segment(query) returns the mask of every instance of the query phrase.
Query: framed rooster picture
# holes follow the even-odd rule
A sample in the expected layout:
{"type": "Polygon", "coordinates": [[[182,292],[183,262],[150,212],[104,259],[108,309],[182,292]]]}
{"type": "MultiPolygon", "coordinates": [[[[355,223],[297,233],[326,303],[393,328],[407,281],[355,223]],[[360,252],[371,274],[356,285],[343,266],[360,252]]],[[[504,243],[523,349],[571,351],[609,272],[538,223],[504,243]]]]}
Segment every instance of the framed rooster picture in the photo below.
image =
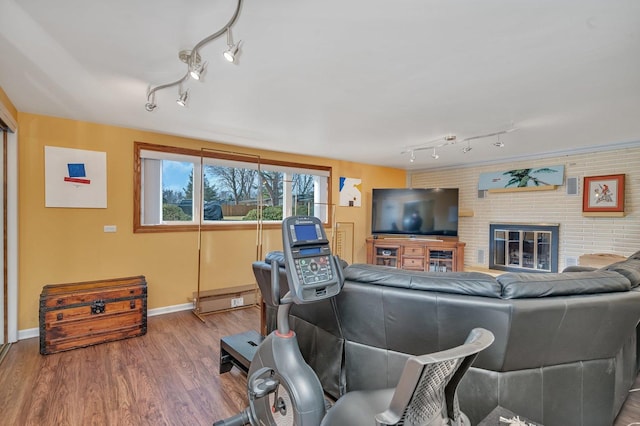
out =
{"type": "Polygon", "coordinates": [[[601,215],[607,215],[607,213],[619,213],[614,216],[620,216],[624,211],[625,174],[617,174],[615,175],[608,175],[584,177],[583,196],[583,213],[605,213],[601,215]]]}

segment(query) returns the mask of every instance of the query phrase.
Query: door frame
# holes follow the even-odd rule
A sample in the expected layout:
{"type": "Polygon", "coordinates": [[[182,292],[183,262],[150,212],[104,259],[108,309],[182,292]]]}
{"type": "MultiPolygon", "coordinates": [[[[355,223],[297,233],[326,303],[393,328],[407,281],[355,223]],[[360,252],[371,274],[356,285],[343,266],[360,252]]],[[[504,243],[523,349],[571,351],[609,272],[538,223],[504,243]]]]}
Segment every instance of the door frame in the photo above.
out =
{"type": "Polygon", "coordinates": [[[18,257],[18,231],[17,184],[18,176],[17,172],[18,166],[17,134],[9,131],[0,131],[2,138],[2,205],[0,209],[2,213],[2,239],[3,243],[2,254],[2,289],[3,295],[2,300],[3,306],[1,310],[3,314],[0,323],[0,345],[18,341],[18,323],[17,319],[18,295],[17,277],[18,257]]]}

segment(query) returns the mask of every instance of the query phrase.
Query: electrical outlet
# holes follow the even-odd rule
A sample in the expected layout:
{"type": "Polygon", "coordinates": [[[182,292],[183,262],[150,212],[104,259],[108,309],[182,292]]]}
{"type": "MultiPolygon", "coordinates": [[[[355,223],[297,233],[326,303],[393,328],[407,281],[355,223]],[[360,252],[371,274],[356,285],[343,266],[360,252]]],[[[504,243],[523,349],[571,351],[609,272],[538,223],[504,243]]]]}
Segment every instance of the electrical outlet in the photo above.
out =
{"type": "Polygon", "coordinates": [[[113,233],[117,232],[117,226],[115,225],[105,225],[104,228],[104,232],[107,233],[113,233]]]}
{"type": "Polygon", "coordinates": [[[231,308],[243,306],[244,305],[244,301],[243,297],[240,297],[236,298],[232,298],[231,301],[231,308]]]}

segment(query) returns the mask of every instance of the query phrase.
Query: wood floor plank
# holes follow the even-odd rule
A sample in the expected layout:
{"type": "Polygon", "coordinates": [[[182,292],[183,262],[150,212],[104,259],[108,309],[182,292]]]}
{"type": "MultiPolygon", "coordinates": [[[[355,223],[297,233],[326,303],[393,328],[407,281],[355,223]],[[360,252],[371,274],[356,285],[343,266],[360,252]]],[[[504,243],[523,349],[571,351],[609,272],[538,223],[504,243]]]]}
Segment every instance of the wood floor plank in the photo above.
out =
{"type": "MultiPolygon", "coordinates": [[[[229,373],[219,374],[219,342],[222,337],[251,330],[259,331],[259,309],[250,308],[204,316],[204,323],[190,312],[181,312],[148,318],[148,333],[144,336],[44,356],[39,354],[39,339],[27,339],[14,344],[0,367],[0,424],[25,426],[92,425],[98,426],[183,425],[187,426],[210,425],[215,421],[238,413],[247,406],[245,375],[234,367],[229,373]]],[[[631,392],[613,426],[628,426],[640,421],[640,392],[631,392]]],[[[639,378],[633,388],[640,388],[639,378]]]]}

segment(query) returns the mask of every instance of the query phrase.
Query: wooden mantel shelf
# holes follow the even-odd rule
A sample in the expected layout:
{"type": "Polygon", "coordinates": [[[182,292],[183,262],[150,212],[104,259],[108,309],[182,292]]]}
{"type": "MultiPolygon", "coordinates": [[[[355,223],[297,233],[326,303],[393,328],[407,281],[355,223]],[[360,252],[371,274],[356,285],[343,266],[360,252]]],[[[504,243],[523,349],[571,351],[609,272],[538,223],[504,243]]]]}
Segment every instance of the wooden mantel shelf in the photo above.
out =
{"type": "Polygon", "coordinates": [[[625,212],[583,212],[582,215],[584,217],[623,217],[625,216],[625,212]]]}
{"type": "Polygon", "coordinates": [[[546,185],[544,186],[521,187],[503,188],[496,188],[486,190],[490,193],[509,193],[513,192],[532,191],[536,191],[555,190],[557,187],[557,185],[546,185]]]}
{"type": "Polygon", "coordinates": [[[474,215],[474,211],[471,209],[460,209],[458,213],[458,217],[473,217],[474,215]]]}

